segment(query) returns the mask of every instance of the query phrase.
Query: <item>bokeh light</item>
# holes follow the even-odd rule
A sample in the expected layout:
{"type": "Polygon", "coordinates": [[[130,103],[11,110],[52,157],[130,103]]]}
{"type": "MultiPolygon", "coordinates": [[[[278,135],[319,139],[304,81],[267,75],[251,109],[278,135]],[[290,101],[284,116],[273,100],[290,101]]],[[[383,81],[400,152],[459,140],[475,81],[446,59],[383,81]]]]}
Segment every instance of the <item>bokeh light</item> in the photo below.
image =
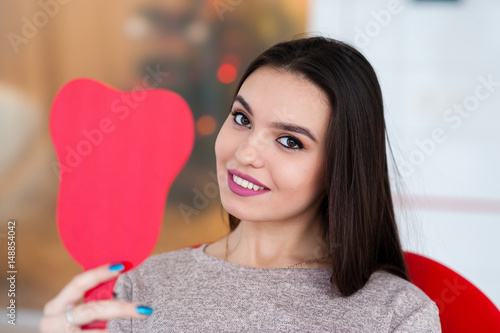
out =
{"type": "Polygon", "coordinates": [[[223,83],[228,84],[232,82],[236,79],[237,73],[237,71],[234,65],[226,63],[220,66],[217,72],[217,76],[219,80],[223,83]]]}
{"type": "Polygon", "coordinates": [[[205,115],[201,117],[196,121],[196,129],[199,134],[204,135],[208,135],[212,134],[215,130],[217,124],[215,120],[212,116],[206,115],[205,115]]]}

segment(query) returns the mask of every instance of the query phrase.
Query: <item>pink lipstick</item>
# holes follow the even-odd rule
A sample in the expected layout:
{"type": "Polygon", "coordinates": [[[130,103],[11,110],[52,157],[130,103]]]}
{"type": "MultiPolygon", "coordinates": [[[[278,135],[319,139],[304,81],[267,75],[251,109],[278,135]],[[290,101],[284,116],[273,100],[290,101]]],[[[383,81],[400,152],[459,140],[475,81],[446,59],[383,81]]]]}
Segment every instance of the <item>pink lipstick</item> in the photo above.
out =
{"type": "Polygon", "coordinates": [[[253,196],[257,195],[264,194],[270,191],[267,187],[259,182],[255,179],[247,175],[241,173],[236,170],[232,169],[228,169],[228,186],[231,191],[236,194],[242,196],[253,196]],[[245,179],[258,186],[264,187],[264,189],[255,191],[256,190],[241,187],[241,186],[234,182],[233,178],[233,174],[243,179],[245,179]]]}

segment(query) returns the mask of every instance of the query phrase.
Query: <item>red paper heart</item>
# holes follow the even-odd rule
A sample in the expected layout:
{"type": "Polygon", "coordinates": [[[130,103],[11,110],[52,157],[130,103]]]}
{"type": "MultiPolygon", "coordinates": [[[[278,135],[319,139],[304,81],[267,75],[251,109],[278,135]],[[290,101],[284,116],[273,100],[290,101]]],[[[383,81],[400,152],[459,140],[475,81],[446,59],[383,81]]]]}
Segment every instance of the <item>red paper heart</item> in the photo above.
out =
{"type": "MultiPolygon", "coordinates": [[[[188,105],[181,96],[168,90],[143,88],[128,92],[122,92],[91,79],[76,79],[63,86],[54,99],[50,116],[50,132],[58,159],[57,168],[60,178],[57,206],[57,222],[59,233],[64,245],[73,258],[86,270],[106,263],[127,262],[127,270],[137,266],[150,255],[158,238],[169,188],[191,154],[194,141],[194,120],[188,105]]],[[[115,280],[100,285],[86,294],[85,301],[111,298],[115,280]]],[[[104,327],[105,322],[94,322],[90,327],[104,327]]]]}

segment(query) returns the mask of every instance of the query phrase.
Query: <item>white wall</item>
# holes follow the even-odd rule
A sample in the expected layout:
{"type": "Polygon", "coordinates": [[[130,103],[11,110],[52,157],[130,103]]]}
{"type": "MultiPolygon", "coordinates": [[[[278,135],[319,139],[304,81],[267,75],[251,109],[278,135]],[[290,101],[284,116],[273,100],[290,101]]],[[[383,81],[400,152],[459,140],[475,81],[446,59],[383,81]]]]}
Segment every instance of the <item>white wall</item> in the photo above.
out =
{"type": "Polygon", "coordinates": [[[444,264],[461,274],[483,291],[500,308],[500,155],[500,19],[500,2],[493,0],[465,0],[454,2],[419,2],[407,0],[312,0],[309,15],[309,31],[343,40],[356,46],[368,59],[376,70],[383,89],[389,138],[407,190],[419,204],[410,209],[398,210],[404,249],[423,254],[444,264]],[[484,80],[495,82],[491,85],[484,84],[484,80]]]}

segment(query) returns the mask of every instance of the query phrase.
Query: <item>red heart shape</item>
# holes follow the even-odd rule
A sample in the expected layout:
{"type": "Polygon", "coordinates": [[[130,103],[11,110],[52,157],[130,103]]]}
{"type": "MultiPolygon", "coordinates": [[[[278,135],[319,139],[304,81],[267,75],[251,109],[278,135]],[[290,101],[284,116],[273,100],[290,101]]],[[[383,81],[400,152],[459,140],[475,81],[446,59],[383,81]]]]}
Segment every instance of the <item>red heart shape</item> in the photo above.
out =
{"type": "MultiPolygon", "coordinates": [[[[50,115],[50,133],[55,149],[58,161],[55,165],[60,177],[56,216],[59,233],[64,245],[73,258],[86,270],[106,263],[127,262],[127,270],[137,266],[148,257],[156,244],[161,226],[167,196],[170,186],[189,158],[194,144],[194,120],[188,105],[181,96],[168,90],[139,88],[131,92],[121,92],[92,79],[76,79],[63,86],[54,99],[50,115]]],[[[86,294],[85,301],[111,298],[115,280],[98,286],[86,294]]],[[[105,322],[95,323],[87,327],[105,327],[105,322]]]]}

